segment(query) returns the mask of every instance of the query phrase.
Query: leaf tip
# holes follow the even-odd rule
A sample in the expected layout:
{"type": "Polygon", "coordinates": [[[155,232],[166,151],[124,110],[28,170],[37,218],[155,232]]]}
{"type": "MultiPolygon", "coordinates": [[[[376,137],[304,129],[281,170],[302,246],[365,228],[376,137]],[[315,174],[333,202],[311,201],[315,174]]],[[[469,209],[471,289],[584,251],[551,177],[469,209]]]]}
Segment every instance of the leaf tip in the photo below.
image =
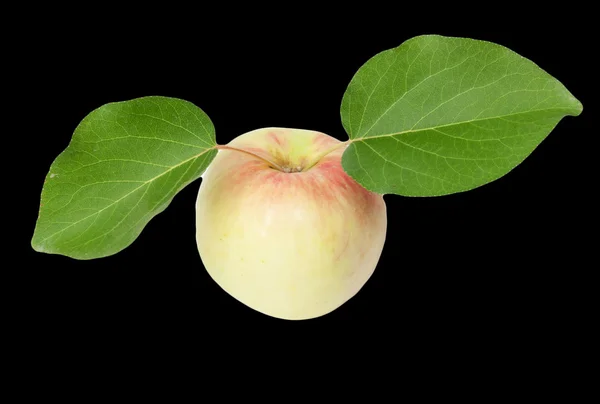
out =
{"type": "Polygon", "coordinates": [[[42,239],[41,241],[36,226],[36,228],[32,237],[30,244],[33,250],[37,252],[42,253],[52,254],[53,252],[48,248],[47,243],[45,243],[42,239]]]}
{"type": "Polygon", "coordinates": [[[33,250],[40,253],[44,253],[48,252],[43,244],[38,243],[35,236],[34,236],[31,241],[31,246],[33,250]]]}
{"type": "Polygon", "coordinates": [[[572,115],[573,116],[579,116],[583,111],[583,105],[578,99],[573,96],[572,100],[574,104],[574,111],[572,115]]]}

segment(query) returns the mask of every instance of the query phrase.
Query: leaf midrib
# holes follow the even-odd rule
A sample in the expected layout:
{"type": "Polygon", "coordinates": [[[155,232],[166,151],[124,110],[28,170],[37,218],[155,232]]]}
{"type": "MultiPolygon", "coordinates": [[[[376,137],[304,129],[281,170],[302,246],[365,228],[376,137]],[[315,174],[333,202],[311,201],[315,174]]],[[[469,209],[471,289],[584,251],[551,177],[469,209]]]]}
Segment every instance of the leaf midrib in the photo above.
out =
{"type": "MultiPolygon", "coordinates": [[[[399,132],[373,136],[353,138],[348,141],[350,143],[361,141],[366,141],[372,139],[392,137],[404,134],[420,132],[459,125],[496,119],[501,119],[507,117],[532,113],[550,111],[572,111],[572,108],[560,107],[551,108],[532,110],[490,117],[470,120],[463,121],[441,125],[417,129],[409,129],[399,132]]],[[[461,138],[468,141],[471,139],[461,138]]]]}
{"type": "Polygon", "coordinates": [[[214,146],[207,149],[202,152],[187,159],[173,166],[167,170],[160,174],[144,182],[140,185],[121,197],[98,211],[70,224],[62,229],[39,241],[40,244],[51,238],[63,232],[69,228],[89,218],[99,214],[103,211],[119,202],[143,187],[149,184],[167,173],[180,166],[188,162],[198,158],[209,151],[213,150],[218,146],[214,146]]]}

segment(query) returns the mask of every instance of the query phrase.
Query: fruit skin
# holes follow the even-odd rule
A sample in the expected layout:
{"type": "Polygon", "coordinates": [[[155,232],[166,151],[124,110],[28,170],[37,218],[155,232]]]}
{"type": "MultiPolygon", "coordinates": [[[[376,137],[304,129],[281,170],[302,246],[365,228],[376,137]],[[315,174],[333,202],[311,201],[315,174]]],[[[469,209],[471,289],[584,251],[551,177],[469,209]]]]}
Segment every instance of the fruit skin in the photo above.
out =
{"type": "Polygon", "coordinates": [[[372,275],[383,249],[387,226],[386,207],[382,195],[367,191],[344,172],[340,161],[345,145],[330,136],[314,131],[278,128],[266,128],[244,133],[226,146],[245,151],[222,149],[204,174],[196,202],[196,236],[198,249],[204,266],[214,281],[233,297],[255,310],[277,318],[295,320],[314,318],[331,312],[353,297],[372,275]],[[271,167],[269,163],[254,155],[269,160],[287,173],[271,167]]]}

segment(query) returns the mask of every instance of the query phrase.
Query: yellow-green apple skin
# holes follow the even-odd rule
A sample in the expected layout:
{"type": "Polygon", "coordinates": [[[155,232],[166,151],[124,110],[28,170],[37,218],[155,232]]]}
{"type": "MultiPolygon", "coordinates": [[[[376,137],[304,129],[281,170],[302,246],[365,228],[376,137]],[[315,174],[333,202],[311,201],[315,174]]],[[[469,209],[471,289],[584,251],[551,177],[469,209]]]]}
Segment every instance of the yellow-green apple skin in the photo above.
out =
{"type": "Polygon", "coordinates": [[[212,279],[229,294],[252,309],[277,318],[295,320],[315,318],[333,311],[355,295],[372,275],[383,249],[387,228],[386,207],[382,195],[369,192],[345,173],[341,165],[341,157],[346,145],[328,135],[315,131],[278,128],[265,128],[246,133],[236,138],[226,146],[237,150],[221,149],[203,176],[196,204],[196,239],[201,259],[212,279]]]}

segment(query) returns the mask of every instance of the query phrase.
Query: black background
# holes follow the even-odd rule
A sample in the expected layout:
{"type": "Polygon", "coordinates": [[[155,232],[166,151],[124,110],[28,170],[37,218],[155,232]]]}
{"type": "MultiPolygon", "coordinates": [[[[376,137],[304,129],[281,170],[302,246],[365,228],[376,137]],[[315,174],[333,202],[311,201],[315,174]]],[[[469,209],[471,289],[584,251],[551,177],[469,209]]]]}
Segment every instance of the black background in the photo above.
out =
{"type": "Polygon", "coordinates": [[[457,19],[425,18],[419,13],[356,13],[337,17],[298,8],[273,16],[257,9],[231,11],[235,16],[220,18],[207,11],[162,10],[151,16],[111,12],[93,23],[88,14],[38,24],[27,42],[25,68],[30,70],[27,83],[31,96],[27,104],[41,112],[27,123],[35,146],[33,163],[27,166],[27,190],[18,200],[25,212],[22,226],[27,259],[25,287],[21,299],[29,303],[32,324],[51,331],[69,325],[83,333],[117,333],[140,324],[153,324],[156,334],[181,327],[200,333],[222,326],[232,326],[245,335],[257,333],[265,327],[291,327],[297,331],[347,323],[358,333],[392,330],[414,339],[480,341],[493,337],[505,344],[537,335],[534,345],[561,329],[577,325],[573,313],[588,303],[581,282],[592,268],[580,259],[584,249],[581,234],[591,220],[581,190],[591,186],[578,156],[591,135],[586,119],[589,84],[584,75],[589,56],[585,27],[573,21],[574,16],[505,17],[476,26],[457,19]],[[222,291],[205,272],[195,245],[194,205],[200,179],[181,191],[165,211],[153,219],[131,246],[111,257],[86,261],[34,252],[29,246],[37,217],[41,187],[50,164],[67,145],[76,126],[91,110],[110,102],[151,95],[177,97],[193,102],[208,114],[215,126],[220,145],[249,130],[271,126],[318,130],[342,140],[347,138],[338,115],[342,96],[355,71],[372,56],[421,33],[468,37],[499,43],[532,60],[563,83],[585,106],[580,118],[566,117],[522,164],[501,179],[469,192],[434,198],[407,198],[387,194],[388,236],[381,260],[373,276],[356,296],[334,312],[313,320],[294,322],[275,319],[251,310],[222,291]]]}

